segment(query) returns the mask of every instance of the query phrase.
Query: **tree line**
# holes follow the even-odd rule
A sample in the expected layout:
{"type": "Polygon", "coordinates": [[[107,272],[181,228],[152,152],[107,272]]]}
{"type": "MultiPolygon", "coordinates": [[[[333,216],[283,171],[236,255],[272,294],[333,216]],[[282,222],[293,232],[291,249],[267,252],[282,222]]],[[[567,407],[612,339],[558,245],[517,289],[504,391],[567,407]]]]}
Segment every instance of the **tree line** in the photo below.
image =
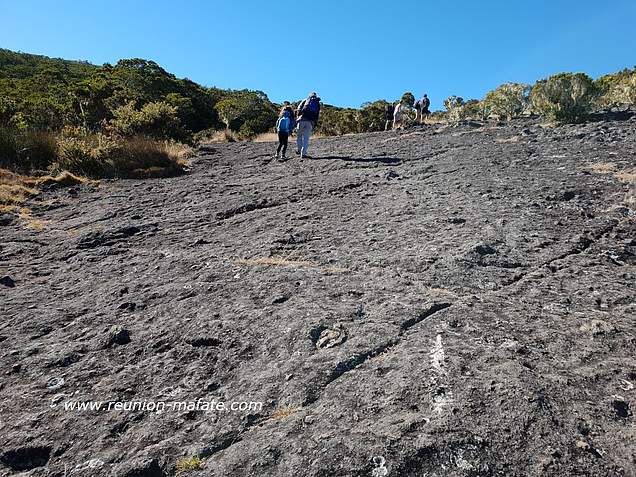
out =
{"type": "MultiPolygon", "coordinates": [[[[191,142],[213,131],[228,129],[246,139],[273,129],[280,105],[274,103],[261,91],[223,89],[203,86],[188,79],[179,79],[152,61],[136,58],[98,66],[83,62],[55,59],[0,49],[0,127],[23,130],[70,131],[89,134],[97,133],[119,137],[142,136],[152,138],[191,142]]],[[[452,123],[468,118],[481,119],[496,118],[509,119],[526,114],[538,114],[560,122],[582,121],[591,110],[623,104],[636,104],[636,68],[604,76],[595,80],[582,73],[563,73],[538,81],[533,85],[506,82],[480,99],[465,100],[459,96],[451,96],[444,101],[445,111],[434,112],[429,120],[452,123]]],[[[335,135],[383,130],[388,103],[385,99],[363,104],[360,108],[341,108],[324,104],[317,132],[326,135],[335,135]]],[[[401,99],[408,109],[416,98],[408,91],[401,99]]]]}

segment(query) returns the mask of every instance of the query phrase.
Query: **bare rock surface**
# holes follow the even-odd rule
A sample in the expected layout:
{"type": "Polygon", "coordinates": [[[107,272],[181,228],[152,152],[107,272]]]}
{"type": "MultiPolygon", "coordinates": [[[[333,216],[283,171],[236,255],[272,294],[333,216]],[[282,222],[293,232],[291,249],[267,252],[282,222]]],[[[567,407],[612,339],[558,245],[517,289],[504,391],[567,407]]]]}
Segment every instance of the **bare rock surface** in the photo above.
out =
{"type": "Polygon", "coordinates": [[[203,468],[182,475],[213,476],[632,476],[636,475],[636,296],[636,203],[633,174],[636,163],[635,119],[550,128],[527,119],[505,124],[466,124],[455,128],[431,126],[406,130],[314,140],[311,160],[272,161],[272,143],[241,143],[203,147],[187,175],[169,179],[104,181],[98,186],[80,186],[72,196],[65,189],[48,190],[29,206],[46,225],[41,232],[24,228],[19,220],[3,220],[0,231],[0,475],[59,476],[172,476],[181,457],[201,457],[203,468]],[[66,402],[194,401],[263,402],[263,409],[242,411],[190,410],[66,410],[66,402]]]}

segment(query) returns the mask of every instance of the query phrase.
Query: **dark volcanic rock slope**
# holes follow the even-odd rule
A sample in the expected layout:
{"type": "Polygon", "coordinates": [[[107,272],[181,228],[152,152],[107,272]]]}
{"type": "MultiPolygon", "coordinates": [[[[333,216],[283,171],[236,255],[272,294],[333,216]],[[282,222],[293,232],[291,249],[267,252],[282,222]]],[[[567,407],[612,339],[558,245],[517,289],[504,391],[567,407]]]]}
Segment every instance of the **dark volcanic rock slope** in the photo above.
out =
{"type": "Polygon", "coordinates": [[[1,227],[0,276],[9,275],[0,287],[0,409],[0,474],[151,476],[174,475],[179,458],[201,456],[204,466],[183,475],[220,476],[525,476],[544,475],[635,476],[636,310],[634,287],[636,263],[634,176],[636,120],[547,129],[524,120],[503,126],[416,129],[314,141],[315,160],[270,163],[272,144],[213,145],[202,150],[188,175],[173,179],[104,182],[99,186],[47,191],[31,208],[46,224],[42,231],[28,231],[17,221],[1,227]],[[197,410],[65,411],[66,401],[197,401],[262,401],[262,410],[224,412],[197,410]]]}

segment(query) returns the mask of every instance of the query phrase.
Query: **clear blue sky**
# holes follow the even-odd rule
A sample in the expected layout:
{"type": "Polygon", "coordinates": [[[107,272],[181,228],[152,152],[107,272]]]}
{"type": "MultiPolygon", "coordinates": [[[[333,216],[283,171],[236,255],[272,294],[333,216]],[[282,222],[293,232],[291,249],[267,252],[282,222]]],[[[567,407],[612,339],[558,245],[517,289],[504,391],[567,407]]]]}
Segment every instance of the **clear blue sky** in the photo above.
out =
{"type": "Polygon", "coordinates": [[[174,74],[210,86],[238,89],[246,88],[263,90],[275,101],[300,99],[315,89],[326,103],[356,107],[367,100],[399,98],[408,89],[418,97],[427,91],[435,108],[441,108],[442,100],[452,94],[477,99],[504,81],[530,82],[560,71],[583,71],[594,77],[636,65],[636,0],[466,0],[446,1],[408,0],[398,1],[350,0],[207,0],[107,0],[0,0],[0,47],[56,57],[86,60],[98,64],[134,57],[152,59],[174,74]]]}

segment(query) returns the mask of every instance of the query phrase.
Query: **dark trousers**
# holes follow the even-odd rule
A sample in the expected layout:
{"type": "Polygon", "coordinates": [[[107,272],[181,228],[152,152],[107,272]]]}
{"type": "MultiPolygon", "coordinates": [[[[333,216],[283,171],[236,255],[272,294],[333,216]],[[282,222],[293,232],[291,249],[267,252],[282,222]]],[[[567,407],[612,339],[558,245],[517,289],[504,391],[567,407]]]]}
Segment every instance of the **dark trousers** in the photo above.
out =
{"type": "Polygon", "coordinates": [[[282,156],[285,156],[288,144],[289,132],[280,131],[279,130],[278,135],[279,142],[277,150],[277,154],[280,154],[282,148],[282,156]]]}

